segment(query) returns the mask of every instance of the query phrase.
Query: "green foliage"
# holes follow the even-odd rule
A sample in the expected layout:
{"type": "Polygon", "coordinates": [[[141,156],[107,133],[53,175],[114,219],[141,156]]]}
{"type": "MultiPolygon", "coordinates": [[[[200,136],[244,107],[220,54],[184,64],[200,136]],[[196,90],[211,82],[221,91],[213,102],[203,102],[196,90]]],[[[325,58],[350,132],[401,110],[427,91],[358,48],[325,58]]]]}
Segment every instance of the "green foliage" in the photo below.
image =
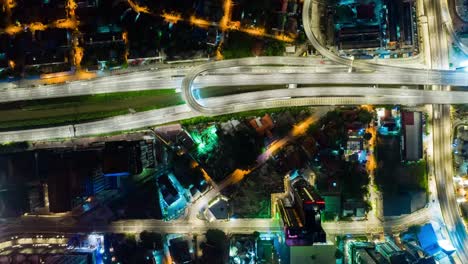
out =
{"type": "Polygon", "coordinates": [[[252,235],[253,235],[255,239],[258,239],[260,237],[260,233],[258,231],[254,231],[252,235]]]}
{"type": "Polygon", "coordinates": [[[208,229],[206,233],[206,242],[212,245],[221,245],[226,243],[227,241],[227,237],[225,233],[221,230],[217,229],[208,229]]]}
{"type": "Polygon", "coordinates": [[[224,260],[227,256],[228,242],[226,234],[222,231],[218,229],[209,229],[206,233],[206,243],[203,243],[202,246],[203,254],[201,259],[202,263],[207,263],[220,264],[224,263],[224,260]]]}
{"type": "Polygon", "coordinates": [[[359,113],[358,114],[358,121],[362,122],[364,124],[369,124],[373,118],[373,113],[370,112],[364,109],[360,109],[359,113]]]}
{"type": "Polygon", "coordinates": [[[345,126],[346,121],[342,116],[342,110],[335,110],[333,111],[329,111],[325,116],[321,118],[317,126],[309,128],[309,132],[317,132],[317,127],[324,128],[321,132],[322,139],[326,146],[321,146],[325,148],[338,149],[345,144],[345,141],[347,137],[345,126]]]}
{"type": "Polygon", "coordinates": [[[343,237],[341,236],[336,236],[336,239],[335,244],[338,248],[343,240],[343,237]]]}
{"type": "MultiPolygon", "coordinates": [[[[0,130],[26,129],[31,128],[64,125],[96,120],[129,113],[129,107],[134,104],[133,109],[137,112],[146,111],[180,104],[184,102],[179,95],[175,94],[175,90],[156,90],[93,95],[91,96],[81,96],[19,102],[13,104],[20,104],[21,110],[17,111],[22,115],[21,111],[42,111],[44,116],[38,118],[22,119],[0,122],[0,130]],[[65,113],[59,112],[63,109],[75,109],[65,113]],[[166,100],[162,100],[157,97],[166,95],[166,100]],[[107,106],[109,110],[100,110],[107,106]],[[132,103],[127,103],[128,100],[132,100],[132,103]],[[62,113],[62,115],[56,114],[62,113]],[[50,115],[49,117],[44,115],[50,115]]],[[[6,108],[10,107],[18,109],[18,106],[11,104],[2,104],[6,108]]]]}
{"type": "Polygon", "coordinates": [[[223,155],[235,161],[238,168],[241,169],[246,169],[252,166],[256,162],[256,158],[261,154],[262,145],[262,141],[260,137],[256,134],[254,130],[249,130],[245,131],[237,131],[232,134],[223,135],[221,139],[223,143],[223,155]]]}
{"type": "Polygon", "coordinates": [[[410,163],[404,166],[409,171],[409,175],[412,177],[416,177],[418,186],[416,187],[422,190],[428,191],[429,189],[428,185],[427,168],[427,164],[426,160],[419,160],[421,161],[413,162],[410,163]]]}
{"type": "Polygon", "coordinates": [[[19,151],[23,151],[27,150],[30,146],[30,143],[26,141],[21,141],[23,142],[14,142],[6,144],[1,144],[0,147],[0,153],[6,153],[19,151]]]}
{"type": "Polygon", "coordinates": [[[363,235],[359,235],[354,237],[353,237],[356,241],[361,242],[367,242],[368,240],[369,239],[365,236],[363,235]]]}
{"type": "Polygon", "coordinates": [[[379,191],[384,192],[392,193],[396,192],[398,188],[397,183],[394,176],[397,173],[398,169],[401,165],[400,145],[400,141],[399,137],[395,136],[384,136],[380,135],[377,142],[378,142],[375,153],[377,161],[379,165],[376,170],[375,183],[378,187],[379,191]]]}
{"type": "Polygon", "coordinates": [[[225,122],[231,120],[240,120],[245,118],[254,117],[260,117],[266,114],[272,114],[284,112],[288,111],[293,114],[297,114],[302,111],[309,111],[310,107],[281,107],[279,108],[261,109],[259,110],[247,111],[229,114],[214,116],[216,117],[208,117],[202,116],[184,120],[180,121],[181,125],[185,126],[185,127],[202,124],[214,122],[225,122]]]}
{"type": "Polygon", "coordinates": [[[355,15],[350,6],[346,5],[340,5],[336,7],[336,16],[335,14],[336,22],[339,23],[348,23],[352,22],[355,18],[355,15]]]}
{"type": "Polygon", "coordinates": [[[370,141],[368,140],[372,139],[372,134],[370,133],[365,133],[363,137],[365,140],[370,141]]]}
{"type": "Polygon", "coordinates": [[[412,225],[408,228],[408,232],[416,235],[420,233],[418,232],[420,232],[422,227],[420,226],[422,225],[412,225]]]}
{"type": "Polygon", "coordinates": [[[118,262],[123,263],[145,263],[145,250],[141,247],[137,245],[134,235],[125,235],[124,239],[118,243],[115,243],[114,250],[114,254],[118,262]]]}
{"type": "Polygon", "coordinates": [[[334,221],[334,220],[336,216],[337,215],[333,212],[326,211],[322,213],[322,219],[324,222],[333,221],[334,221]]]}
{"type": "Polygon", "coordinates": [[[264,55],[269,56],[282,56],[285,51],[285,43],[280,41],[271,41],[267,43],[264,51],[264,55]]]}
{"type": "Polygon", "coordinates": [[[298,36],[297,43],[300,43],[301,44],[307,41],[308,41],[307,37],[305,33],[306,32],[303,32],[301,31],[298,36]]]}
{"type": "Polygon", "coordinates": [[[126,114],[128,113],[128,110],[123,110],[119,111],[91,113],[74,115],[70,115],[55,117],[37,119],[21,120],[16,121],[0,122],[0,131],[12,130],[21,129],[27,129],[40,127],[55,126],[73,124],[79,122],[92,121],[114,116],[126,114]]]}
{"type": "Polygon", "coordinates": [[[67,107],[78,106],[82,104],[97,103],[105,103],[112,102],[118,100],[126,100],[134,98],[142,97],[157,96],[175,94],[175,89],[160,89],[156,90],[152,90],[134,91],[128,92],[106,93],[101,94],[66,97],[34,100],[21,102],[21,108],[27,110],[56,109],[54,108],[67,107]]]}
{"type": "Polygon", "coordinates": [[[222,53],[225,59],[232,59],[250,57],[252,56],[252,49],[254,42],[254,38],[242,33],[236,32],[229,32],[229,36],[223,46],[222,53]]]}
{"type": "Polygon", "coordinates": [[[146,249],[151,250],[162,250],[163,248],[163,236],[159,233],[150,232],[146,231],[144,231],[140,233],[141,246],[146,249]]]}
{"type": "Polygon", "coordinates": [[[457,114],[462,116],[467,114],[468,112],[468,104],[458,104],[456,105],[452,105],[452,107],[455,111],[457,114]]]}
{"type": "Polygon", "coordinates": [[[255,212],[251,212],[248,214],[246,214],[242,215],[242,218],[256,218],[267,219],[271,218],[271,209],[270,200],[267,199],[259,201],[257,209],[255,212]]]}
{"type": "Polygon", "coordinates": [[[376,172],[375,182],[381,192],[395,193],[397,191],[402,188],[409,191],[412,190],[421,190],[428,191],[427,164],[426,160],[422,160],[415,162],[402,162],[400,152],[400,138],[397,136],[385,136],[379,135],[376,151],[376,157],[379,165],[376,172]],[[403,186],[400,186],[400,182],[399,178],[411,179],[408,184],[406,180],[403,186]]]}
{"type": "Polygon", "coordinates": [[[346,163],[344,169],[344,173],[338,176],[342,183],[343,189],[343,194],[345,197],[356,198],[361,198],[368,194],[368,190],[369,178],[365,170],[361,169],[359,164],[352,163],[346,163]]]}
{"type": "Polygon", "coordinates": [[[368,200],[366,200],[365,203],[365,208],[366,212],[368,212],[372,210],[372,205],[370,201],[368,200]]]}
{"type": "Polygon", "coordinates": [[[432,123],[429,117],[429,114],[426,112],[424,112],[424,122],[425,120],[424,128],[424,132],[427,137],[430,133],[430,129],[432,125],[432,123]]]}
{"type": "Polygon", "coordinates": [[[270,164],[266,164],[260,168],[251,172],[243,181],[236,186],[231,195],[231,205],[233,209],[233,214],[239,218],[271,218],[271,194],[273,193],[284,192],[284,187],[283,180],[284,174],[279,173],[275,170],[274,166],[270,164]],[[265,171],[269,171],[269,173],[264,173],[265,171]]]}
{"type": "Polygon", "coordinates": [[[186,155],[180,156],[174,155],[173,162],[173,170],[176,177],[182,186],[187,189],[191,186],[198,186],[201,180],[203,180],[203,173],[200,167],[194,167],[192,168],[191,164],[192,160],[186,155]]]}
{"type": "Polygon", "coordinates": [[[343,252],[339,249],[336,249],[335,254],[335,258],[338,259],[342,259],[344,256],[343,252]]]}

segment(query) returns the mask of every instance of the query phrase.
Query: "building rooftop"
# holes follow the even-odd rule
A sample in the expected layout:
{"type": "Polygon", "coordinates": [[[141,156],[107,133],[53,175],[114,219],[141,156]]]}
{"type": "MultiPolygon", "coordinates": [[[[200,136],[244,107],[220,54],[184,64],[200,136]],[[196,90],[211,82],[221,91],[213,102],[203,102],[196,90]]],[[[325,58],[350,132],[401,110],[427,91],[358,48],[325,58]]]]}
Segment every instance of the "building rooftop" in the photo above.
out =
{"type": "Polygon", "coordinates": [[[383,212],[384,216],[397,216],[405,214],[410,214],[413,212],[422,208],[426,205],[427,200],[425,191],[419,191],[405,192],[401,191],[403,192],[398,192],[394,194],[384,194],[383,201],[383,212]]]}
{"type": "Polygon", "coordinates": [[[324,200],[317,194],[313,188],[305,179],[301,178],[293,183],[293,187],[294,191],[299,197],[303,203],[308,204],[313,204],[315,203],[320,204],[324,204],[324,200]]]}
{"type": "Polygon", "coordinates": [[[438,244],[438,239],[435,232],[433,226],[429,223],[423,226],[422,226],[420,231],[417,236],[421,247],[428,255],[434,255],[441,251],[441,250],[438,244]]]}
{"type": "Polygon", "coordinates": [[[140,141],[115,141],[111,142],[106,142],[103,152],[103,173],[107,176],[122,176],[135,175],[141,173],[142,169],[142,158],[140,146],[140,141]]]}
{"type": "Polygon", "coordinates": [[[216,219],[229,219],[230,215],[230,208],[229,203],[227,198],[223,196],[218,196],[211,204],[210,202],[209,207],[208,209],[213,215],[216,219]]]}
{"type": "Polygon", "coordinates": [[[72,199],[83,196],[85,192],[83,187],[94,170],[100,166],[99,162],[100,155],[99,151],[93,150],[87,150],[85,151],[74,151],[54,152],[50,151],[39,153],[38,159],[39,169],[39,174],[47,179],[50,211],[58,213],[71,210],[73,206],[72,199]]]}
{"type": "Polygon", "coordinates": [[[318,244],[310,246],[294,246],[290,247],[290,263],[311,264],[315,263],[326,264],[334,264],[336,261],[335,257],[336,247],[334,244],[318,244]],[[315,258],[311,258],[312,255],[315,258]]]}
{"type": "Polygon", "coordinates": [[[250,120],[249,123],[256,131],[259,135],[263,136],[265,135],[268,137],[272,137],[271,130],[272,129],[274,128],[274,124],[272,119],[271,119],[270,115],[266,114],[261,118],[255,118],[250,120]]]}
{"type": "Polygon", "coordinates": [[[402,118],[402,124],[404,141],[403,150],[403,155],[405,160],[416,161],[422,159],[422,150],[423,146],[422,141],[422,112],[402,112],[401,116],[402,118]]]}
{"type": "Polygon", "coordinates": [[[167,174],[164,174],[157,178],[158,185],[164,200],[165,200],[168,205],[170,205],[176,201],[179,197],[179,195],[175,187],[174,187],[167,174]]]}

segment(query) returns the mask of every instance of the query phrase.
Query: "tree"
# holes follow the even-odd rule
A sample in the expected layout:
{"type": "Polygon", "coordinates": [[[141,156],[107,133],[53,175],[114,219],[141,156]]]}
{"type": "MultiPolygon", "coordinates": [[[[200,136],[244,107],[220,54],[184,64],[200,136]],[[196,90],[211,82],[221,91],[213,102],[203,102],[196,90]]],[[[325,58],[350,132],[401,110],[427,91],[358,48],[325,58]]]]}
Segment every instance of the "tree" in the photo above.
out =
{"type": "Polygon", "coordinates": [[[412,233],[418,235],[421,230],[421,226],[419,225],[413,225],[409,227],[408,230],[409,233],[412,233]]]}
{"type": "Polygon", "coordinates": [[[122,242],[122,243],[118,244],[115,249],[115,255],[118,261],[126,261],[123,263],[131,263],[135,260],[136,256],[135,252],[137,248],[137,245],[135,239],[130,237],[126,237],[122,242]]]}
{"type": "Polygon", "coordinates": [[[266,44],[266,47],[264,53],[267,56],[282,56],[285,51],[285,45],[283,42],[277,41],[273,41],[275,42],[270,42],[266,44]]]}
{"type": "Polygon", "coordinates": [[[366,110],[361,109],[358,114],[358,120],[364,124],[368,124],[372,121],[373,115],[372,113],[366,110]]]}
{"type": "Polygon", "coordinates": [[[255,132],[249,130],[245,131],[241,131],[237,132],[233,135],[225,135],[223,139],[225,143],[224,150],[224,155],[237,162],[237,167],[241,169],[245,169],[251,166],[256,160],[256,159],[261,152],[262,143],[260,139],[255,132]]]}
{"type": "Polygon", "coordinates": [[[363,137],[364,139],[368,141],[372,138],[372,134],[368,132],[366,132],[363,137]]]}
{"type": "Polygon", "coordinates": [[[202,259],[202,263],[222,264],[227,256],[227,247],[228,247],[226,234],[222,231],[218,229],[209,229],[206,234],[206,243],[202,243],[202,248],[203,254],[202,259]]]}
{"type": "Polygon", "coordinates": [[[343,172],[339,176],[342,183],[343,189],[343,193],[346,197],[357,198],[362,198],[363,194],[368,193],[367,187],[369,183],[369,178],[365,170],[364,170],[357,164],[346,162],[343,168],[343,172]]]}
{"type": "Polygon", "coordinates": [[[336,259],[340,259],[343,258],[344,255],[342,251],[338,249],[336,249],[335,253],[335,257],[336,259]]]}
{"type": "Polygon", "coordinates": [[[252,235],[254,236],[256,240],[260,237],[260,233],[258,231],[254,231],[252,235]]]}
{"type": "Polygon", "coordinates": [[[23,142],[16,142],[5,144],[0,144],[0,153],[4,153],[20,151],[26,151],[29,147],[30,149],[30,143],[26,141],[21,141],[23,142]]]}
{"type": "Polygon", "coordinates": [[[155,250],[162,250],[163,248],[163,236],[159,233],[150,232],[146,231],[144,231],[140,233],[141,246],[146,249],[155,250]]]}
{"type": "Polygon", "coordinates": [[[226,234],[221,230],[217,229],[209,229],[208,231],[207,229],[206,237],[207,243],[212,245],[216,245],[219,247],[220,247],[225,244],[226,244],[227,240],[226,234]]]}
{"type": "Polygon", "coordinates": [[[197,185],[203,178],[203,173],[199,167],[192,167],[190,163],[192,162],[190,158],[186,155],[180,156],[174,155],[173,170],[175,175],[182,186],[187,189],[192,185],[197,185]]]}
{"type": "Polygon", "coordinates": [[[225,59],[243,58],[252,56],[252,47],[254,43],[254,38],[238,32],[229,32],[229,36],[223,46],[223,51],[222,53],[225,59]]]}

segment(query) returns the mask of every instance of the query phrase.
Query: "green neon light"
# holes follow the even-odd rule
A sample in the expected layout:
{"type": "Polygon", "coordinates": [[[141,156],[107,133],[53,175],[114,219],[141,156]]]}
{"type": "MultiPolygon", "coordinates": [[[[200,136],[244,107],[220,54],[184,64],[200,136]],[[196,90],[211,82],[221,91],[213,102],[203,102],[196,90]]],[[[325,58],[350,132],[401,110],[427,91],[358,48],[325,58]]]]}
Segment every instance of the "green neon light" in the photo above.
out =
{"type": "Polygon", "coordinates": [[[197,146],[197,149],[198,155],[203,155],[207,154],[213,150],[214,150],[216,146],[218,143],[217,129],[215,125],[213,125],[200,132],[196,131],[189,132],[192,137],[194,141],[197,146]]]}

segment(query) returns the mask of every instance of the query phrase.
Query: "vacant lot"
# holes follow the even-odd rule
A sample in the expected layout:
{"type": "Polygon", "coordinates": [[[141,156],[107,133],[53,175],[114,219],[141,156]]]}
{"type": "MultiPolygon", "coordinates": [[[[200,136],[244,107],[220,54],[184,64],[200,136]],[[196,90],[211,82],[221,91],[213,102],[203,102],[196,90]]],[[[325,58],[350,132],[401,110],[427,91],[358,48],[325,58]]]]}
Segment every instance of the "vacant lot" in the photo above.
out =
{"type": "Polygon", "coordinates": [[[376,153],[378,165],[375,180],[381,191],[391,193],[395,192],[398,190],[428,190],[426,163],[425,159],[417,162],[402,162],[400,153],[401,141],[399,136],[383,136],[379,135],[377,142],[377,149],[376,153]]]}
{"type": "Polygon", "coordinates": [[[276,172],[273,166],[266,164],[245,177],[245,180],[232,188],[230,193],[225,194],[230,198],[230,202],[233,208],[234,217],[243,218],[271,218],[271,194],[274,193],[284,192],[284,186],[283,175],[276,172]]]}

